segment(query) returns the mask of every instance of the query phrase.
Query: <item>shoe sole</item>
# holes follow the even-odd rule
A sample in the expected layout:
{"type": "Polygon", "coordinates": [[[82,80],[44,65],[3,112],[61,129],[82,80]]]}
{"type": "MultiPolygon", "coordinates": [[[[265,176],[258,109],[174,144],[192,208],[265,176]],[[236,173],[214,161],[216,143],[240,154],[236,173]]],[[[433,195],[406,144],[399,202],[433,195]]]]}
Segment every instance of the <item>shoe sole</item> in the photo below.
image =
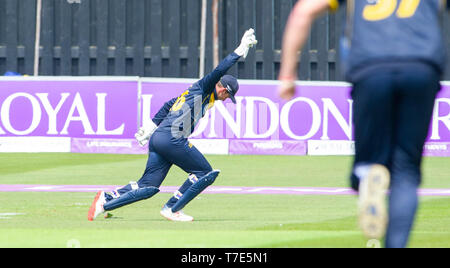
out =
{"type": "Polygon", "coordinates": [[[90,208],[88,214],[88,219],[89,221],[93,221],[94,220],[94,216],[96,208],[96,204],[98,200],[99,199],[102,192],[103,191],[98,191],[90,208]]]}
{"type": "Polygon", "coordinates": [[[358,205],[359,225],[366,237],[370,239],[380,239],[385,235],[388,217],[385,195],[390,183],[390,174],[386,167],[379,165],[373,165],[365,179],[361,181],[358,205]]]}

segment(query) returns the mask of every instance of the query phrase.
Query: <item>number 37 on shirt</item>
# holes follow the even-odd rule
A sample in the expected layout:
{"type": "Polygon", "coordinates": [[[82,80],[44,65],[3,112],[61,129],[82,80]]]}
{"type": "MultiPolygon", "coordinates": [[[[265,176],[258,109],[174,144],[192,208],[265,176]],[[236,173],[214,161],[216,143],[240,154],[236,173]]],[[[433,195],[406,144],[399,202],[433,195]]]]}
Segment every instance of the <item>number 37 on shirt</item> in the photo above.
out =
{"type": "Polygon", "coordinates": [[[378,0],[376,4],[371,4],[366,6],[363,11],[363,19],[370,21],[378,21],[386,19],[394,15],[400,18],[408,18],[412,17],[415,13],[421,1],[422,0],[378,0]]]}

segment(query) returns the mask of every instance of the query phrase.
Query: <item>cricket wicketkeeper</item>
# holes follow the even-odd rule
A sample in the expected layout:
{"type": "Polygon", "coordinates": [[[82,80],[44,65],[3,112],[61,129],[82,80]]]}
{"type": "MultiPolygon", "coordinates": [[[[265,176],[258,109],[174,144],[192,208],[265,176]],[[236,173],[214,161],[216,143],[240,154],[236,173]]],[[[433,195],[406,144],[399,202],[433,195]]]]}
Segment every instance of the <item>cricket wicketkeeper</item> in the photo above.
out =
{"type": "Polygon", "coordinates": [[[136,138],[143,147],[148,143],[149,149],[148,159],[145,171],[139,181],[131,183],[110,193],[98,191],[88,213],[88,220],[92,221],[99,215],[107,211],[113,210],[132,203],[150,198],[159,192],[159,188],[172,165],[176,165],[189,174],[188,178],[163,207],[159,214],[172,221],[192,221],[193,217],[183,213],[181,209],[215,181],[220,171],[213,169],[206,159],[187,139],[194,129],[197,123],[214,104],[217,99],[223,101],[229,98],[236,104],[235,96],[240,86],[236,78],[225,73],[242,57],[245,59],[250,48],[257,44],[253,29],[249,29],[244,35],[238,48],[230,54],[210,73],[194,84],[179,96],[165,103],[152,120],[151,125],[143,127],[136,134],[136,138]]]}

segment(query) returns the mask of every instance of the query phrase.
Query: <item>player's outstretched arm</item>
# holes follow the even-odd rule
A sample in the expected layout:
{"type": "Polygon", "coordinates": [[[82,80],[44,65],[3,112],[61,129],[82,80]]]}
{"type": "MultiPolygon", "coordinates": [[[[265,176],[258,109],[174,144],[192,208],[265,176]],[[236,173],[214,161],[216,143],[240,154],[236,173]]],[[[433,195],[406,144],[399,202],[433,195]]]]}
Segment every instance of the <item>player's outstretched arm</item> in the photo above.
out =
{"type": "Polygon", "coordinates": [[[284,32],[282,43],[281,64],[279,76],[279,80],[281,83],[279,90],[280,97],[288,100],[292,98],[295,93],[295,84],[294,82],[297,78],[297,65],[298,53],[308,38],[311,26],[315,19],[322,13],[331,8],[337,8],[338,0],[303,0],[297,2],[290,14],[284,32]]]}
{"type": "Polygon", "coordinates": [[[198,82],[200,87],[203,88],[203,91],[208,94],[213,91],[216,84],[222,76],[226,74],[229,69],[238,61],[240,57],[246,58],[250,48],[257,44],[257,39],[256,41],[255,33],[253,29],[248,29],[244,34],[241,40],[240,44],[233,53],[229,54],[226,58],[222,60],[219,64],[212,72],[208,74],[198,82]]]}

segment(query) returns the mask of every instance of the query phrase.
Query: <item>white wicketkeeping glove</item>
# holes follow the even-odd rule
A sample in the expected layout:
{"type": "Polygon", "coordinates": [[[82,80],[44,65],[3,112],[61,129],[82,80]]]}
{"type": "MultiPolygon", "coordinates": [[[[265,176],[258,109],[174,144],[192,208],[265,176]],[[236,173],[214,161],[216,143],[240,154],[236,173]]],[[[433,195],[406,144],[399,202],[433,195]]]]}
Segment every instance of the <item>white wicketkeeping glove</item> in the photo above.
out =
{"type": "Polygon", "coordinates": [[[254,34],[254,29],[251,28],[245,32],[242,38],[240,46],[234,51],[234,52],[240,56],[244,57],[244,59],[246,58],[250,48],[257,44],[258,42],[254,34]]]}
{"type": "Polygon", "coordinates": [[[140,146],[144,147],[149,141],[153,133],[156,131],[157,127],[157,126],[154,122],[150,120],[150,123],[140,128],[139,129],[137,133],[135,135],[136,140],[139,142],[140,146]]]}

